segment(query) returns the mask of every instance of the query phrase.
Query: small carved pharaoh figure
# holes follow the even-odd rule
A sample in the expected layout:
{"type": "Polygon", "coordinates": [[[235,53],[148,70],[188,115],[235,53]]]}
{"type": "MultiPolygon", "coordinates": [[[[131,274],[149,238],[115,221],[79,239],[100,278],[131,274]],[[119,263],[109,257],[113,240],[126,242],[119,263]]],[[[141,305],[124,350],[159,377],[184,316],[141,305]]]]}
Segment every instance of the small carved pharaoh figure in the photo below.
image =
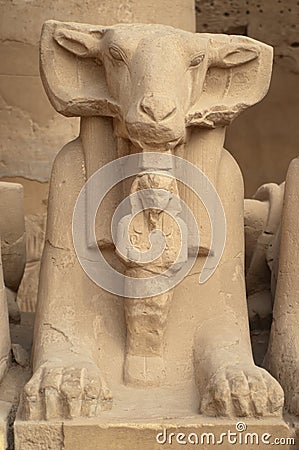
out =
{"type": "MultiPolygon", "coordinates": [[[[186,261],[188,256],[186,226],[184,222],[176,216],[181,212],[176,180],[172,176],[150,172],[139,174],[132,185],[131,194],[138,193],[131,199],[132,209],[132,215],[125,216],[119,223],[117,241],[118,254],[127,267],[125,273],[128,277],[147,278],[161,274],[171,267],[173,271],[186,261]],[[150,240],[150,234],[160,229],[166,240],[164,249],[158,257],[154,257],[153,246],[150,240]],[[125,247],[129,234],[130,244],[129,248],[125,247]],[[144,261],[145,251],[149,256],[148,261],[144,261]]],[[[152,385],[159,384],[165,375],[163,356],[164,336],[169,310],[173,294],[173,288],[159,295],[142,298],[130,298],[130,281],[126,289],[125,310],[127,329],[126,357],[124,374],[126,382],[138,385],[152,385]]],[[[163,246],[157,242],[159,251],[163,246]]]]}

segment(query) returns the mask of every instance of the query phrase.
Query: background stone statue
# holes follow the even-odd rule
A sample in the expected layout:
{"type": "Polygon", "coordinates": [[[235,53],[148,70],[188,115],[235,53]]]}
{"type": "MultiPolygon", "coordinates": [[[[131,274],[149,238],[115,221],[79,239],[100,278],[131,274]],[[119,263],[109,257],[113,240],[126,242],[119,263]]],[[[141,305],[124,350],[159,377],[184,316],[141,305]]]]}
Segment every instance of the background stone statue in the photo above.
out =
{"type": "Polygon", "coordinates": [[[276,262],[277,266],[276,276],[277,282],[275,292],[275,296],[273,312],[273,321],[271,329],[270,340],[268,351],[266,358],[266,365],[282,386],[285,392],[286,406],[289,412],[299,416],[299,374],[298,351],[299,347],[298,326],[299,315],[298,294],[298,254],[299,236],[298,215],[299,193],[299,159],[295,158],[290,164],[286,178],[284,200],[282,210],[279,245],[277,253],[278,257],[276,262]]]}
{"type": "MultiPolygon", "coordinates": [[[[112,396],[104,380],[109,378],[109,386],[118,398],[122,397],[126,329],[123,300],[97,287],[82,270],[76,257],[72,240],[72,216],[77,197],[84,184],[98,168],[120,156],[145,151],[167,151],[186,159],[200,169],[216,187],[226,214],[227,224],[226,246],[219,266],[208,282],[199,286],[198,276],[211,249],[211,237],[209,219],[203,206],[192,192],[183,186],[179,186],[180,197],[187,203],[195,215],[201,235],[198,258],[190,274],[175,288],[164,335],[165,386],[189,386],[193,394],[189,407],[211,416],[264,416],[281,414],[283,395],[281,387],[266,371],[254,365],[249,336],[244,277],[243,198],[243,183],[240,171],[232,156],[223,148],[226,126],[245,109],[261,100],[267,92],[271,75],[272,49],[266,45],[245,37],[190,33],[160,25],[121,25],[106,27],[49,21],[44,25],[41,42],[41,72],[45,88],[54,107],[65,116],[82,116],[79,138],[65,146],[56,158],[52,172],[46,240],[42,263],[34,342],[33,377],[26,387],[23,398],[23,415],[29,419],[71,418],[81,416],[95,416],[112,406],[112,396]],[[194,376],[199,395],[194,390],[194,376]]],[[[103,203],[104,213],[98,215],[95,228],[98,246],[110,263],[124,270],[115,254],[110,234],[111,215],[121,199],[121,190],[114,189],[103,203]]]]}
{"type": "Polygon", "coordinates": [[[26,258],[25,241],[25,226],[23,204],[23,188],[19,183],[0,182],[0,382],[9,367],[11,345],[9,328],[8,303],[10,311],[11,320],[15,321],[19,318],[15,300],[16,294],[24,272],[26,258]]]}
{"type": "Polygon", "coordinates": [[[280,383],[284,390],[287,410],[292,414],[299,415],[298,387],[299,383],[298,362],[298,306],[297,302],[298,294],[297,270],[298,252],[298,228],[299,172],[298,157],[290,163],[285,183],[279,185],[272,183],[261,186],[258,190],[253,199],[246,200],[246,209],[245,220],[247,224],[247,239],[250,264],[247,273],[247,287],[249,295],[249,310],[252,320],[256,323],[257,316],[261,326],[263,317],[273,318],[272,323],[267,323],[269,329],[271,328],[269,345],[264,364],[280,383]],[[252,247],[251,241],[255,243],[252,247]]]}
{"type": "Polygon", "coordinates": [[[254,195],[252,199],[245,199],[245,209],[244,218],[246,250],[246,282],[249,317],[252,328],[259,329],[269,329],[271,326],[273,306],[277,281],[279,250],[280,230],[285,184],[278,185],[274,183],[268,183],[261,186],[254,195]]]}

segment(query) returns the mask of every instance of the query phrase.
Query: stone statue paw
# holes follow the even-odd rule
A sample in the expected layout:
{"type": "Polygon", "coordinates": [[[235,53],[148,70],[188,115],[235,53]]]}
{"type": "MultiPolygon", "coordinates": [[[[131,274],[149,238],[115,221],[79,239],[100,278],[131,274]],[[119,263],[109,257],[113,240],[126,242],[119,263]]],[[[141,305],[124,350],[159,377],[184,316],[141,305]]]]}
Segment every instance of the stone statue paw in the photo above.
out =
{"type": "Polygon", "coordinates": [[[53,362],[44,364],[36,371],[31,379],[25,387],[23,395],[23,411],[27,420],[70,419],[80,417],[95,417],[99,415],[101,411],[110,409],[112,405],[112,397],[111,393],[102,380],[98,367],[93,363],[89,361],[62,367],[61,363],[53,362]]]}
{"type": "Polygon", "coordinates": [[[244,367],[239,365],[224,367],[218,370],[212,377],[209,382],[202,399],[200,410],[201,413],[210,416],[252,417],[275,416],[281,416],[284,399],[283,390],[279,384],[267,371],[252,364],[244,367]]]}

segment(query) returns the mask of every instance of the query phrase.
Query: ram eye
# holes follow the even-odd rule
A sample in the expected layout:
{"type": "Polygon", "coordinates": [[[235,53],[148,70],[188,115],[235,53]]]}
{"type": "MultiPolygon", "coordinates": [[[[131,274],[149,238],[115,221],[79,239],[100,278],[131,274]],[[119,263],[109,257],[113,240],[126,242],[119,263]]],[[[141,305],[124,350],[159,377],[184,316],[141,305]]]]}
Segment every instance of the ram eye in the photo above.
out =
{"type": "Polygon", "coordinates": [[[109,50],[109,52],[113,59],[117,60],[118,61],[124,61],[124,56],[120,50],[121,49],[119,49],[115,47],[110,47],[109,50]]]}
{"type": "Polygon", "coordinates": [[[190,63],[190,67],[195,67],[199,65],[204,59],[205,55],[204,54],[201,54],[194,56],[191,61],[190,63]]]}

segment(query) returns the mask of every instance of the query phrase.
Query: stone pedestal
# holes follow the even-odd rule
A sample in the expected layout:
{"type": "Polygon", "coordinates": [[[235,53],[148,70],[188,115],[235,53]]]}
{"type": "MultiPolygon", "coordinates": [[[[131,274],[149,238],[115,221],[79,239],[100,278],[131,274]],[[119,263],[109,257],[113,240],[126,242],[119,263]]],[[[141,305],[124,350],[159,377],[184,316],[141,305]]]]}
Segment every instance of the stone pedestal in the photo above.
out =
{"type": "Polygon", "coordinates": [[[225,450],[246,448],[253,450],[257,448],[266,449],[272,444],[276,448],[292,449],[296,448],[289,439],[294,439],[294,427],[290,427],[283,419],[277,418],[256,419],[250,418],[239,418],[233,419],[204,417],[198,414],[198,400],[194,386],[180,384],[175,387],[164,387],[148,389],[121,386],[113,389],[114,397],[112,410],[102,412],[101,417],[90,419],[83,419],[47,421],[22,421],[20,407],[14,424],[15,442],[15,450],[147,450],[191,448],[198,448],[207,450],[218,447],[225,450]]]}
{"type": "Polygon", "coordinates": [[[275,448],[296,448],[292,443],[291,431],[285,423],[277,419],[269,420],[260,420],[232,421],[225,419],[208,419],[197,416],[172,419],[160,418],[145,420],[126,420],[120,421],[110,420],[106,417],[96,420],[66,421],[62,423],[46,422],[23,422],[19,420],[15,423],[15,450],[26,450],[45,449],[52,450],[108,450],[147,450],[191,448],[199,448],[207,450],[218,446],[225,450],[233,448],[266,449],[275,444],[275,448]],[[242,427],[247,427],[243,432],[242,427]]]}
{"type": "MultiPolygon", "coordinates": [[[[198,401],[192,389],[187,389],[180,385],[177,389],[163,388],[154,388],[150,390],[135,389],[122,386],[115,394],[114,405],[111,411],[103,411],[101,417],[93,419],[86,419],[47,421],[25,421],[21,419],[21,414],[19,409],[14,425],[15,450],[155,450],[162,449],[199,448],[207,450],[214,447],[219,447],[226,450],[246,448],[253,450],[257,448],[265,449],[272,445],[276,448],[293,449],[299,449],[299,420],[290,416],[286,417],[287,423],[282,419],[276,418],[259,419],[239,418],[233,420],[225,418],[208,418],[197,414],[197,407],[198,401]]],[[[8,401],[0,401],[0,450],[6,450],[7,428],[7,420],[12,404],[8,401]]],[[[20,388],[29,376],[28,371],[22,372],[18,367],[18,373],[14,375],[16,391],[20,393],[20,388]]],[[[9,392],[7,385],[12,385],[8,381],[2,388],[9,392]]]]}

